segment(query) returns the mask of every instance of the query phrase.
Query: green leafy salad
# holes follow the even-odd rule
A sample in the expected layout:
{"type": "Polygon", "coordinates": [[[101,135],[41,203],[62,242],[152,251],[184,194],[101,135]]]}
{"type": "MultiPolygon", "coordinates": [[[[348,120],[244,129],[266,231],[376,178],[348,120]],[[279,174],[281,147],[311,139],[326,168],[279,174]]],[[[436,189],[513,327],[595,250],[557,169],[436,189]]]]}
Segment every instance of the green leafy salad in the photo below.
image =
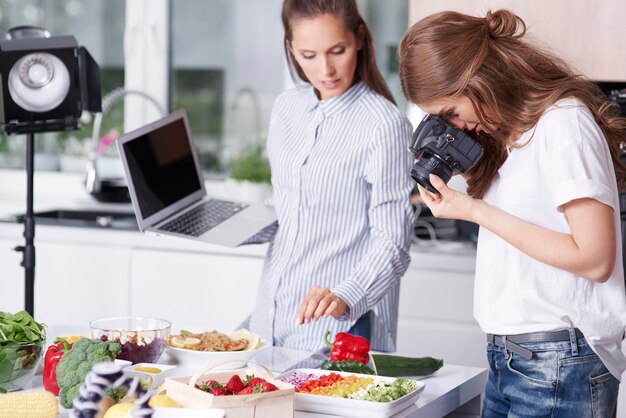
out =
{"type": "Polygon", "coordinates": [[[0,394],[20,385],[19,379],[28,377],[26,371],[36,367],[46,338],[45,333],[45,325],[37,322],[25,310],[13,314],[6,312],[0,312],[0,394]]]}
{"type": "Polygon", "coordinates": [[[417,387],[416,382],[408,379],[399,378],[391,383],[387,382],[382,382],[374,383],[349,395],[348,398],[352,399],[379,402],[392,402],[414,391],[417,387]]]}

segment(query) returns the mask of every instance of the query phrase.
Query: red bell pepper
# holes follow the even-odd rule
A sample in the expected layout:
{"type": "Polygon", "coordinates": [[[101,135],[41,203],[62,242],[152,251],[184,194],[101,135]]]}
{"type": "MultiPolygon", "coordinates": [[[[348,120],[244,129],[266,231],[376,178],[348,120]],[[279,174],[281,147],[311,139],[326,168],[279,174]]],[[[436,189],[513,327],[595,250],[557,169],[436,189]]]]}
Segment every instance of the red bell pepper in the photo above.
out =
{"type": "Polygon", "coordinates": [[[58,363],[62,356],[71,349],[72,344],[68,343],[65,339],[59,338],[54,340],[53,344],[49,346],[46,352],[44,360],[43,381],[44,388],[55,395],[59,395],[59,388],[57,380],[56,371],[58,363]]]}
{"type": "Polygon", "coordinates": [[[357,361],[367,365],[369,358],[370,344],[367,339],[361,336],[354,335],[344,332],[337,333],[333,343],[329,342],[328,337],[331,331],[327,331],[324,335],[324,343],[331,348],[330,355],[330,361],[357,361]]]}

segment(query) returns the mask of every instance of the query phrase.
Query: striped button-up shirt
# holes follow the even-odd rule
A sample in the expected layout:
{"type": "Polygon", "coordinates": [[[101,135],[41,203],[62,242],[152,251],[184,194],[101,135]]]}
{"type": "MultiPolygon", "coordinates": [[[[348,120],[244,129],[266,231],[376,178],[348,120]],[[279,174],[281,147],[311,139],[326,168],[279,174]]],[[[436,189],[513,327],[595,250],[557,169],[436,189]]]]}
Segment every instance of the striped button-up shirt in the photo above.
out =
{"type": "Polygon", "coordinates": [[[265,232],[271,237],[260,284],[257,301],[250,323],[251,330],[277,345],[306,350],[316,350],[323,347],[322,336],[327,329],[334,333],[348,330],[363,315],[371,311],[372,348],[381,351],[395,351],[400,280],[410,261],[409,251],[414,216],[409,197],[413,184],[409,174],[411,159],[407,149],[411,136],[411,124],[398,108],[360,81],[340,96],[320,102],[311,86],[285,92],[278,97],[273,108],[268,132],[267,151],[272,171],[273,200],[278,220],[275,227],[265,232]],[[340,318],[324,318],[301,325],[296,324],[297,311],[304,297],[314,284],[328,288],[347,303],[349,310],[340,318]]]}

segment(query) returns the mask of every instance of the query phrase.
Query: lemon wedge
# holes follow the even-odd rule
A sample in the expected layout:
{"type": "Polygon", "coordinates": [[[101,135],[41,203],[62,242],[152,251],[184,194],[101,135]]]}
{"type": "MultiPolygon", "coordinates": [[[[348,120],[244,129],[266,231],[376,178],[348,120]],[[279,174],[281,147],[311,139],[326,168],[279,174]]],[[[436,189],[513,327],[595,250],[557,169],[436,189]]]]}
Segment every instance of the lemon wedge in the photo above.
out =
{"type": "Polygon", "coordinates": [[[171,339],[170,337],[169,343],[171,346],[179,348],[184,348],[185,346],[185,344],[184,339],[181,339],[177,337],[172,337],[171,339]]]}
{"type": "Polygon", "coordinates": [[[259,335],[251,332],[246,329],[240,329],[229,334],[229,338],[234,339],[244,339],[248,341],[248,344],[245,350],[254,350],[261,346],[261,339],[259,335]]]}
{"type": "Polygon", "coordinates": [[[185,348],[189,348],[194,347],[200,344],[201,342],[201,340],[197,338],[193,337],[188,337],[184,339],[183,343],[185,348]]]}

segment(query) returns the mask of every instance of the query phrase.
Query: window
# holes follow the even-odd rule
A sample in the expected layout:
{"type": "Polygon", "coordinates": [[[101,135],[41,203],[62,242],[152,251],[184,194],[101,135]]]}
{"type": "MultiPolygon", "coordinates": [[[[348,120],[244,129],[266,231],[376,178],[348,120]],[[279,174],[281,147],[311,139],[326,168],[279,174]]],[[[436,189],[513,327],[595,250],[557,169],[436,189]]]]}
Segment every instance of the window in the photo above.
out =
{"type": "MultiPolygon", "coordinates": [[[[202,164],[207,174],[223,178],[233,159],[252,149],[264,147],[271,108],[274,100],[279,93],[292,85],[283,52],[283,32],[280,16],[282,0],[88,0],[28,0],[20,1],[0,0],[0,30],[4,33],[10,26],[33,25],[45,27],[53,35],[74,35],[79,43],[88,49],[102,70],[102,96],[121,86],[151,95],[166,111],[186,108],[191,128],[202,164]]],[[[397,73],[395,51],[398,43],[407,26],[408,4],[405,0],[359,0],[359,6],[376,40],[378,64],[400,107],[405,108],[397,73]]],[[[83,170],[91,143],[92,123],[86,122],[80,131],[36,134],[36,170],[83,170]],[[46,166],[42,160],[47,155],[57,156],[56,162],[46,166]],[[63,163],[72,159],[79,156],[78,166],[71,167],[63,163]]],[[[103,117],[100,137],[114,130],[121,133],[145,124],[161,116],[145,99],[128,96],[114,105],[103,117]]],[[[19,168],[24,166],[25,136],[7,136],[1,131],[0,136],[0,167],[19,168]]],[[[115,156],[115,147],[109,147],[108,152],[115,156]]]]}
{"type": "MultiPolygon", "coordinates": [[[[204,169],[211,173],[227,172],[231,160],[250,150],[264,146],[272,104],[277,95],[291,84],[283,52],[283,30],[280,18],[282,0],[171,0],[171,69],[170,76],[172,109],[187,108],[191,128],[204,169]]],[[[402,97],[397,70],[395,51],[398,43],[407,26],[408,2],[404,0],[380,1],[359,1],[360,8],[376,40],[378,64],[400,107],[404,109],[406,105],[402,97]]]]}

